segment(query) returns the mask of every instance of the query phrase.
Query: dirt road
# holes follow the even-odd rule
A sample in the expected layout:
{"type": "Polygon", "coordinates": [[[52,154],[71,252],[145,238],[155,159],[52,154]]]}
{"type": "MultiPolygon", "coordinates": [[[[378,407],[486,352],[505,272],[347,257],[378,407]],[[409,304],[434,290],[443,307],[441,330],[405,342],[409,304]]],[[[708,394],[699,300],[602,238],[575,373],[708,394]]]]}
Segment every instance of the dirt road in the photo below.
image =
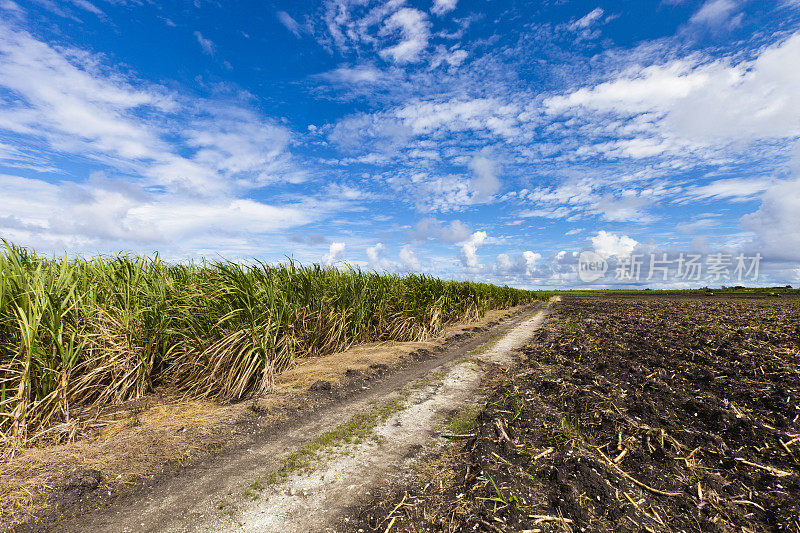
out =
{"type": "Polygon", "coordinates": [[[113,507],[59,526],[59,531],[282,531],[324,531],[337,521],[345,510],[360,502],[376,487],[388,483],[428,447],[435,446],[448,418],[480,400],[480,381],[492,365],[508,365],[515,351],[529,341],[549,310],[548,306],[511,321],[500,328],[500,335],[481,346],[467,345],[393,375],[370,390],[324,409],[298,424],[286,426],[282,432],[235,455],[228,454],[159,484],[145,496],[135,501],[121,502],[113,507]]]}

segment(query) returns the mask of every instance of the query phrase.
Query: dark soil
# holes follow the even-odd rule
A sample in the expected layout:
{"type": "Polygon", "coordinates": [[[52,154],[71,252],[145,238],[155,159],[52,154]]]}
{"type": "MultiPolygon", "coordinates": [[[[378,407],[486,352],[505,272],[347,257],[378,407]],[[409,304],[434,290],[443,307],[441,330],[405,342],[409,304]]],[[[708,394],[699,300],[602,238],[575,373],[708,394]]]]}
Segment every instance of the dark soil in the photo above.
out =
{"type": "Polygon", "coordinates": [[[565,298],[538,339],[522,352],[518,367],[490,389],[488,404],[478,417],[475,435],[424,461],[420,472],[408,479],[405,486],[389,488],[353,513],[344,529],[384,532],[391,523],[391,531],[800,531],[800,298],[671,296],[649,296],[565,298]]]}

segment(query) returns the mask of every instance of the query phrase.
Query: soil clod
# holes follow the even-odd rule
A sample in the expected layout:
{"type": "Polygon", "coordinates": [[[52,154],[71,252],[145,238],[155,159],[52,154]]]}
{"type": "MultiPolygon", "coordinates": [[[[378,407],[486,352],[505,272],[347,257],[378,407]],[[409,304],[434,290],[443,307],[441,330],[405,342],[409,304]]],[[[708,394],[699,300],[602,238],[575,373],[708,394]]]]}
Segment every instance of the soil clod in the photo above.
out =
{"type": "Polygon", "coordinates": [[[519,358],[519,365],[492,385],[485,407],[477,417],[474,437],[453,441],[445,450],[426,459],[406,482],[387,489],[360,508],[349,522],[366,531],[384,531],[380,522],[405,497],[401,510],[393,513],[395,531],[692,531],[701,532],[800,531],[800,335],[800,298],[655,296],[566,297],[548,325],[519,358]]]}

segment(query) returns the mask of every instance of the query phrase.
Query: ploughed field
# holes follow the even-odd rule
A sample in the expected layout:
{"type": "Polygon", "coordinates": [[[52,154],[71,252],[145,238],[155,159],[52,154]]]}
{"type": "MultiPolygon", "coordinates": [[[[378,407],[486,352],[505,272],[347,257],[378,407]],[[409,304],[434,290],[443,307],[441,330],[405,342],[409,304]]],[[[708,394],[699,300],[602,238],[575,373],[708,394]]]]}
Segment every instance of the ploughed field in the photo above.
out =
{"type": "Polygon", "coordinates": [[[760,296],[650,296],[566,297],[535,341],[522,352],[519,366],[490,384],[487,405],[472,423],[461,422],[458,443],[428,458],[404,487],[388,489],[357,512],[354,529],[385,531],[389,523],[394,531],[800,531],[800,298],[760,296]]]}

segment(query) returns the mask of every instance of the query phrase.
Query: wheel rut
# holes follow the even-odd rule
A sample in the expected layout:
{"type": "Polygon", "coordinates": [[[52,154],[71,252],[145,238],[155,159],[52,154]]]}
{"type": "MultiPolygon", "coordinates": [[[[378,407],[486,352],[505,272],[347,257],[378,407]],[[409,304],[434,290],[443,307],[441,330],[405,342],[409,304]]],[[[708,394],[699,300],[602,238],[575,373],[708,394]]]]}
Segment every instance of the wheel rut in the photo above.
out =
{"type": "Polygon", "coordinates": [[[525,313],[492,330],[493,338],[479,336],[434,358],[398,372],[367,391],[321,409],[297,423],[286,424],[268,438],[247,448],[220,455],[200,467],[190,469],[153,487],[147,494],[133,501],[121,501],[110,507],[58,526],[59,531],[99,530],[113,532],[150,531],[333,531],[344,513],[377,486],[391,482],[392,478],[407,470],[425,447],[435,443],[448,417],[465,407],[480,401],[480,383],[489,365],[511,365],[514,351],[528,343],[545,317],[551,303],[533,312],[525,313]]]}

